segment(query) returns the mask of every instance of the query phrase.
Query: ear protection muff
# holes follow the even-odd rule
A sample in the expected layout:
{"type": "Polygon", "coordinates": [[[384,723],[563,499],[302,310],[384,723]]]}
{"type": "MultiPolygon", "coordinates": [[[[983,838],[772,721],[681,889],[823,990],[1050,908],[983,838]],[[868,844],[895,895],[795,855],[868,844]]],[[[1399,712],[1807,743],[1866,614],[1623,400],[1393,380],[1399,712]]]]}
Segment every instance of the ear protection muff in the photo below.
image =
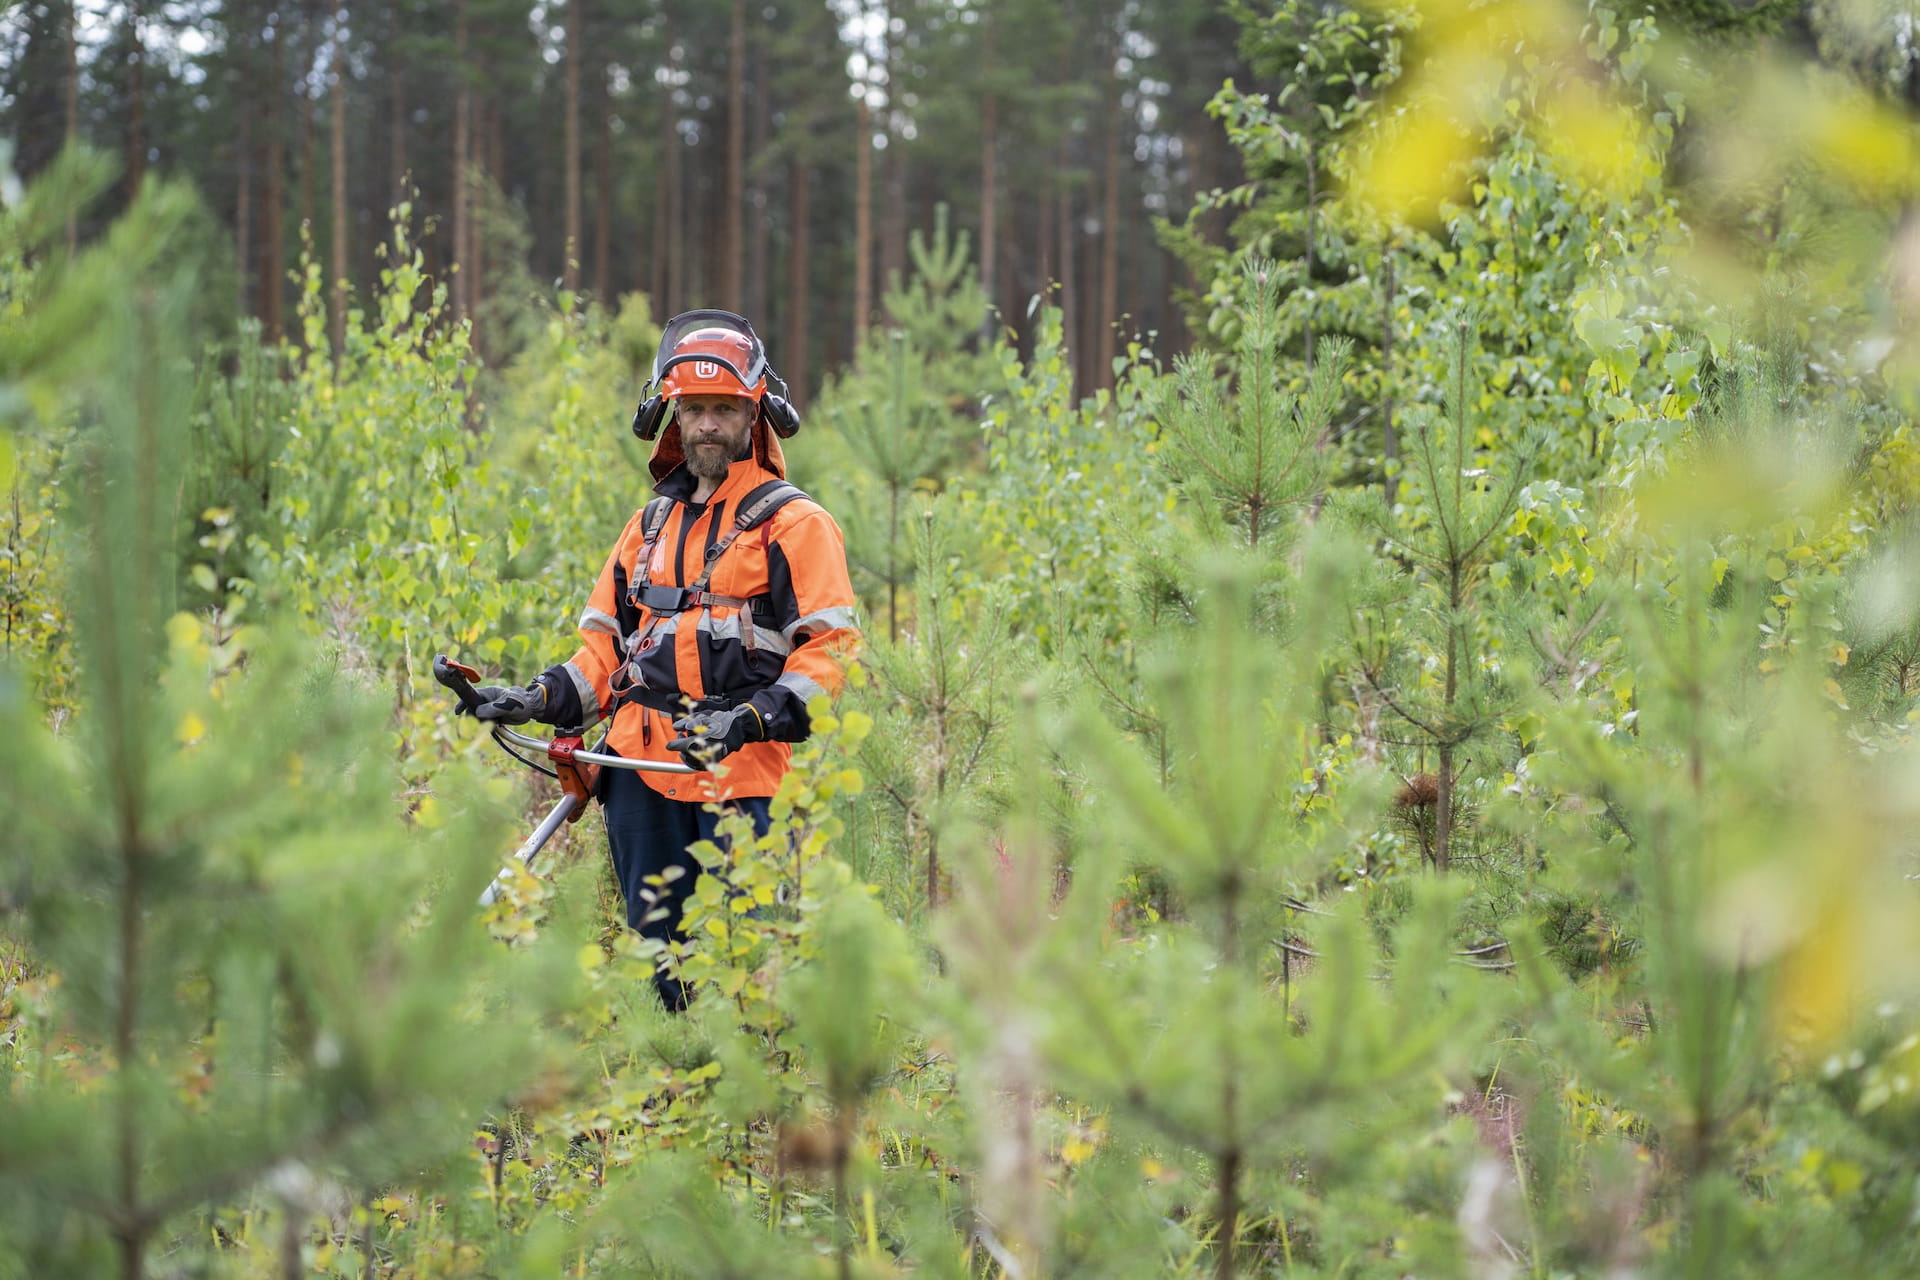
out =
{"type": "Polygon", "coordinates": [[[784,396],[768,393],[761,400],[761,414],[770,429],[781,439],[791,438],[801,426],[800,414],[784,396]]]}
{"type": "Polygon", "coordinates": [[[789,389],[784,379],[768,365],[767,378],[779,385],[780,394],[766,393],[761,399],[761,413],[768,426],[781,439],[791,438],[801,427],[801,415],[788,399],[789,389]]]}
{"type": "Polygon", "coordinates": [[[635,436],[644,441],[650,442],[656,439],[670,412],[669,402],[664,395],[656,393],[643,399],[638,406],[632,421],[631,428],[635,436]]]}

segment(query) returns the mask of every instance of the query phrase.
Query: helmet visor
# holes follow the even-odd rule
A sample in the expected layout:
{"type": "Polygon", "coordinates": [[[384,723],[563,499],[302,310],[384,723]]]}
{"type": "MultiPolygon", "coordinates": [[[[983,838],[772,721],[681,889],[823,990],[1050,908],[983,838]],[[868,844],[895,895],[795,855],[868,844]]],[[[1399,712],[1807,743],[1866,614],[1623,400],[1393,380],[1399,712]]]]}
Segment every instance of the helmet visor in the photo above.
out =
{"type": "Polygon", "coordinates": [[[758,398],[764,391],[766,363],[764,348],[746,320],[728,311],[696,310],[673,317],[664,327],[653,365],[653,381],[667,397],[712,390],[758,398]]]}

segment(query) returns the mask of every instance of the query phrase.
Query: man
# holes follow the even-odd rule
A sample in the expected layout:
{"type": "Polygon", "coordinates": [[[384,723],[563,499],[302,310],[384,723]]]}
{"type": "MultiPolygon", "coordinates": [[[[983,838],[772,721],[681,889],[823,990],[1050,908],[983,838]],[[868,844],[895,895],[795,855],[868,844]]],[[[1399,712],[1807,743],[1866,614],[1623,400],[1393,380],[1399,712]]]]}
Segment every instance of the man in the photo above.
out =
{"type": "MultiPolygon", "coordinates": [[[[649,463],[658,496],[635,514],[614,546],[578,624],[582,645],[569,661],[550,668],[525,687],[482,686],[476,715],[483,720],[582,727],[613,716],[605,750],[632,759],[671,760],[676,754],[705,772],[678,775],[603,768],[599,786],[611,852],[632,927],[650,939],[679,939],[682,910],[701,868],[687,847],[710,838],[724,812],[745,812],[762,835],[770,824],[768,803],[790,763],[791,744],[809,735],[808,699],[837,689],[858,636],[842,534],[828,512],[786,483],[780,437],[798,429],[798,417],[782,396],[769,395],[765,352],[747,321],[724,311],[696,311],[672,319],[663,333],[651,383],[632,427],[644,439],[658,438],[649,463]],[[649,884],[677,866],[680,876],[649,884]]],[[[656,980],[668,1009],[684,1009],[689,992],[664,968],[656,980]]]]}

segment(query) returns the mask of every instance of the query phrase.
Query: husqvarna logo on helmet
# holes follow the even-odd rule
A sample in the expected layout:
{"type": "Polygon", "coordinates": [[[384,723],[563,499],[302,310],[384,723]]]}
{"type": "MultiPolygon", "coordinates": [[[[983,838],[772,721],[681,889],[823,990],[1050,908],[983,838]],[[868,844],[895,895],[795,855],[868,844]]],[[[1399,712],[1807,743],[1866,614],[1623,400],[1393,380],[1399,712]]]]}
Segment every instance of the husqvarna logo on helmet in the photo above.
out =
{"type": "Polygon", "coordinates": [[[717,377],[720,368],[716,362],[708,360],[700,360],[695,362],[694,367],[696,377],[703,379],[712,379],[717,377]]]}

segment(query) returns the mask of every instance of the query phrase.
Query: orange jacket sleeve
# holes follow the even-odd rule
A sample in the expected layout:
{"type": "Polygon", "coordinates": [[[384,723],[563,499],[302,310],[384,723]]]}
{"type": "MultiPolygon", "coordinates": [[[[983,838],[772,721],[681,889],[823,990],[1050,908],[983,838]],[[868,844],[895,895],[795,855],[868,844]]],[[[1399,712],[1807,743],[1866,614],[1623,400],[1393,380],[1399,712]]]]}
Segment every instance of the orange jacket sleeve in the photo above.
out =
{"type": "Polygon", "coordinates": [[[798,741],[806,738],[811,724],[805,705],[816,694],[837,692],[843,685],[846,665],[856,656],[860,637],[856,624],[856,603],[847,568],[843,535],[827,511],[810,502],[796,502],[776,516],[767,551],[770,592],[777,608],[774,621],[792,648],[775,683],[748,699],[765,721],[765,737],[778,741],[798,741]]]}

